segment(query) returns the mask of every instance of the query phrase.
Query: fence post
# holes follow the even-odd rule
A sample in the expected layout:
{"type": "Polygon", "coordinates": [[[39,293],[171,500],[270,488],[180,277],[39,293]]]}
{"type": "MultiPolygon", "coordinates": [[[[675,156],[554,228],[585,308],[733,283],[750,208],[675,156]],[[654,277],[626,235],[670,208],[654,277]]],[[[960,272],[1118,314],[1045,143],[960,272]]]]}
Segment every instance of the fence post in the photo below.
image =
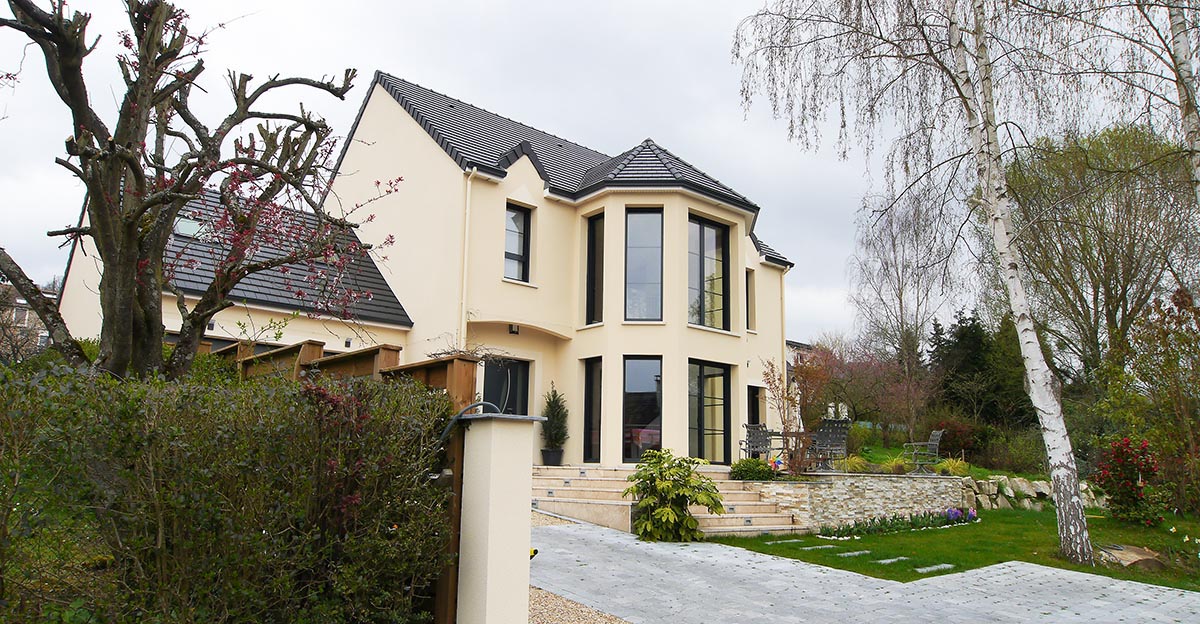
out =
{"type": "Polygon", "coordinates": [[[536,422],[545,421],[542,417],[499,414],[469,414],[464,417],[465,430],[461,526],[459,556],[457,620],[460,624],[523,623],[528,621],[529,550],[530,546],[530,494],[532,486],[532,462],[529,451],[532,445],[536,422]]]}

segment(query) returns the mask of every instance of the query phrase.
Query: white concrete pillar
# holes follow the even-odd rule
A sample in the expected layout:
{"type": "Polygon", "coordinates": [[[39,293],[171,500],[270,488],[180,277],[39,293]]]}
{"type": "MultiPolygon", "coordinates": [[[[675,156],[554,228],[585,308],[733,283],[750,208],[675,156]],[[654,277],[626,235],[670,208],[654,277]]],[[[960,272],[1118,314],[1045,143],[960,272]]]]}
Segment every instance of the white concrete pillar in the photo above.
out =
{"type": "Polygon", "coordinates": [[[464,424],[470,425],[465,431],[457,620],[459,624],[523,623],[528,621],[530,522],[532,464],[529,452],[539,417],[492,414],[471,414],[463,417],[464,424]]]}

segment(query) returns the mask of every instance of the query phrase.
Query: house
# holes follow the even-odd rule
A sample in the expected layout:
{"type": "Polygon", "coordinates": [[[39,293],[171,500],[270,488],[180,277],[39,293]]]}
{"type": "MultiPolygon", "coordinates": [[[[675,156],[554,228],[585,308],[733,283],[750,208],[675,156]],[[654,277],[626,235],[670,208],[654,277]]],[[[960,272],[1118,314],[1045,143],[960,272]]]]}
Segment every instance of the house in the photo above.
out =
{"type": "Polygon", "coordinates": [[[571,412],[565,462],[609,465],[636,462],[644,449],[662,446],[723,465],[735,459],[743,423],[779,421],[766,412],[761,361],[784,361],[783,277],[792,264],[753,234],[759,206],[649,138],[617,155],[606,154],[387,74],[377,73],[352,129],[328,203],[372,196],[379,181],[404,176],[396,192],[370,207],[376,218],[359,229],[365,241],[396,237],[380,269],[414,321],[404,344],[406,362],[449,351],[485,354],[480,395],[509,413],[538,413],[551,383],[566,395],[571,412]]]}
{"type": "MultiPolygon", "coordinates": [[[[396,240],[378,259],[355,269],[375,295],[355,311],[364,330],[324,315],[301,314],[278,273],[266,272],[244,281],[233,293],[240,306],[220,313],[207,332],[215,347],[270,326],[281,344],[313,339],[347,350],[375,343],[399,344],[404,364],[453,353],[483,356],[478,393],[506,413],[537,414],[552,384],[566,395],[570,414],[565,462],[610,465],[636,462],[645,449],[663,447],[725,465],[736,459],[744,423],[765,422],[778,428],[778,416],[768,413],[761,363],[785,361],[783,279],[792,264],[754,235],[759,206],[649,138],[614,157],[384,73],[376,73],[348,138],[325,208],[333,213],[376,197],[356,234],[366,243],[396,240]],[[380,198],[382,181],[400,178],[394,192],[380,198]]],[[[75,335],[97,335],[100,324],[95,288],[100,275],[93,251],[77,244],[64,288],[63,314],[75,335]]],[[[182,254],[172,283],[193,298],[205,284],[203,236],[186,223],[179,223],[170,253],[182,254]]],[[[164,318],[168,331],[178,327],[179,316],[164,318]]],[[[540,463],[537,443],[530,454],[540,463]]]]}
{"type": "MultiPolygon", "coordinates": [[[[16,363],[39,353],[49,346],[49,334],[37,315],[11,284],[0,282],[0,363],[16,363]]],[[[57,293],[43,290],[43,294],[52,298],[57,297],[57,293]]]]}

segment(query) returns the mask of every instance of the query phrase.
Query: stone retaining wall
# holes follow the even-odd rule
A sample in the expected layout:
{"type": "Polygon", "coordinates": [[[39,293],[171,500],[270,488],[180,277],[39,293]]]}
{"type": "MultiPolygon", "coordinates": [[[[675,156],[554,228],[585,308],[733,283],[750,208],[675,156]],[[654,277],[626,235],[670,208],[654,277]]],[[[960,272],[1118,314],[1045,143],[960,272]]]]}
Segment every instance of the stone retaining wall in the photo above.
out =
{"type": "MultiPolygon", "coordinates": [[[[822,526],[836,526],[874,518],[945,510],[950,507],[982,510],[1019,508],[1040,510],[1051,504],[1050,483],[1013,477],[993,477],[988,480],[977,481],[970,477],[930,475],[893,475],[846,473],[814,475],[811,481],[745,482],[745,489],[759,492],[762,502],[776,503],[779,512],[793,514],[794,523],[815,530],[822,526]]],[[[1086,482],[1081,482],[1081,492],[1085,507],[1104,507],[1104,498],[1096,495],[1086,482]]]]}
{"type": "Polygon", "coordinates": [[[785,481],[763,482],[746,482],[746,488],[760,493],[763,501],[776,503],[780,512],[792,513],[796,524],[804,525],[814,530],[825,525],[835,526],[872,518],[944,510],[951,507],[960,507],[963,500],[964,486],[961,478],[932,475],[894,475],[838,473],[815,476],[812,481],[790,482],[785,481]]]}

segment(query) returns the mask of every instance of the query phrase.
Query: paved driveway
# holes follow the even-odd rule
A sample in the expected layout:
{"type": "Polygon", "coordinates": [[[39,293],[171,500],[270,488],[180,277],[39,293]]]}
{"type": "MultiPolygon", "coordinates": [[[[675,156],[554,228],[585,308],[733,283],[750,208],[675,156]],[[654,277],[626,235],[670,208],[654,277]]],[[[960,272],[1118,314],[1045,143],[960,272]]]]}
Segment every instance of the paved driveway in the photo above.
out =
{"type": "Polygon", "coordinates": [[[713,543],[685,544],[645,543],[628,534],[592,525],[579,524],[533,528],[533,545],[541,551],[531,564],[531,584],[635,623],[778,624],[796,622],[908,622],[931,621],[978,622],[1200,622],[1200,594],[1020,562],[1013,562],[907,583],[894,582],[713,543]]]}

